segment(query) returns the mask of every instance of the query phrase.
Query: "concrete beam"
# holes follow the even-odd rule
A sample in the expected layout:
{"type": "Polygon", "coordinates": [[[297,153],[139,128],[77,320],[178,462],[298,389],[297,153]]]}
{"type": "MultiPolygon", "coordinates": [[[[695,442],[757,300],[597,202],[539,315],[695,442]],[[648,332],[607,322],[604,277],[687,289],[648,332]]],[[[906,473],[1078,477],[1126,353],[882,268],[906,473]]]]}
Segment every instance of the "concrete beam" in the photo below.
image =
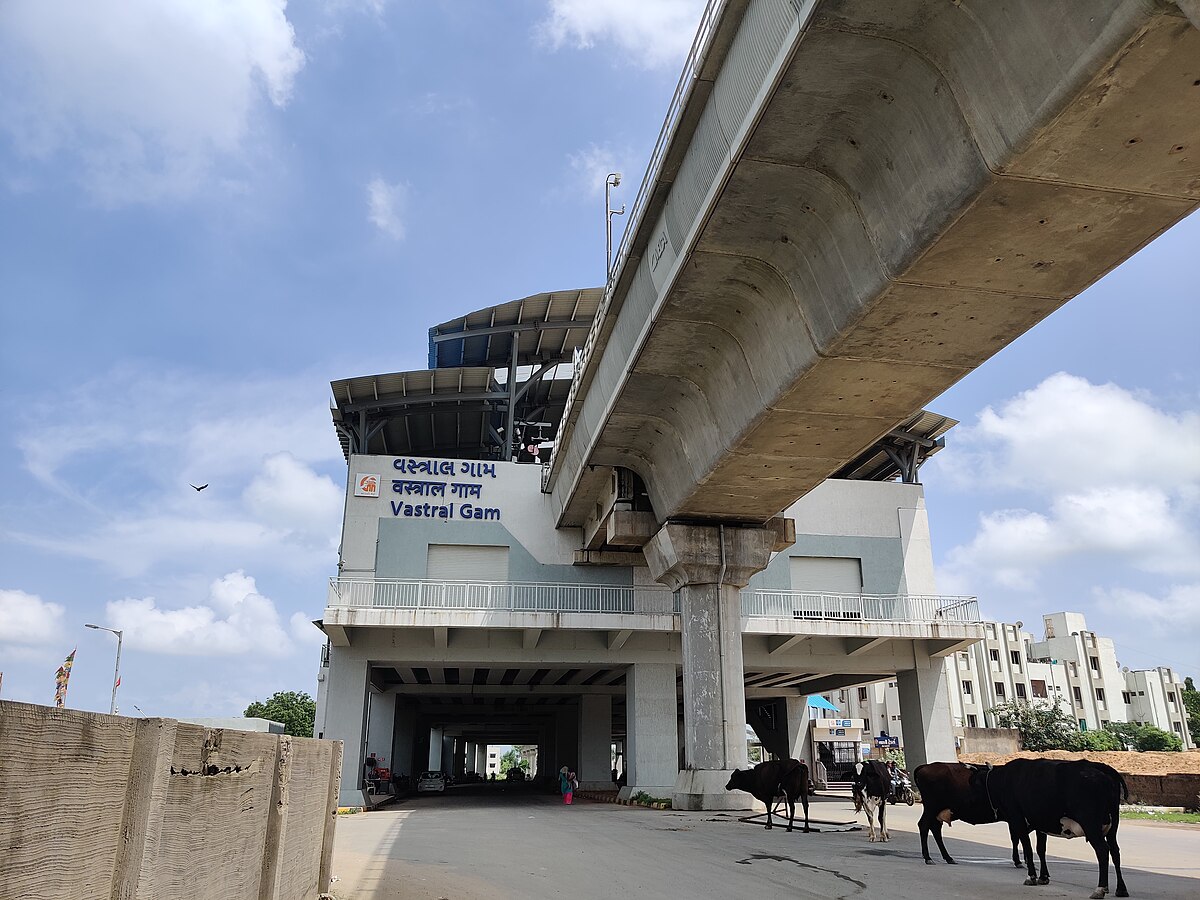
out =
{"type": "Polygon", "coordinates": [[[608,633],[608,650],[619,650],[626,644],[633,632],[631,629],[625,629],[608,633]]]}
{"type": "Polygon", "coordinates": [[[522,648],[525,650],[532,650],[536,648],[541,637],[542,629],[522,629],[522,648]]]}
{"type": "Polygon", "coordinates": [[[768,638],[769,655],[773,657],[780,655],[791,649],[804,641],[809,639],[810,635],[804,634],[798,634],[789,636],[774,636],[768,638]]]}
{"type": "Polygon", "coordinates": [[[847,656],[854,657],[862,655],[888,642],[892,638],[888,637],[877,637],[868,639],[846,639],[844,642],[847,656]]]}

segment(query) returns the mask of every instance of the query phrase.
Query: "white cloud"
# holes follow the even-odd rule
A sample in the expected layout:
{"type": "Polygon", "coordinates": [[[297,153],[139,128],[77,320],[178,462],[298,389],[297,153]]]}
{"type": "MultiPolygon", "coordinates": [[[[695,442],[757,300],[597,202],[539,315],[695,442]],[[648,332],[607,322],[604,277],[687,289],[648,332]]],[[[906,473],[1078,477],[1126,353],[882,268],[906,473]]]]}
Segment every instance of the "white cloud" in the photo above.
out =
{"type": "Polygon", "coordinates": [[[638,183],[626,180],[628,175],[621,164],[621,159],[628,160],[631,154],[627,152],[619,154],[610,147],[591,144],[587,148],[567,156],[572,175],[573,189],[577,194],[600,199],[604,195],[607,176],[611,173],[622,173],[623,179],[620,186],[614,189],[613,203],[615,208],[620,208],[615,192],[629,190],[631,185],[635,192],[638,183]]]}
{"type": "Polygon", "coordinates": [[[550,0],[548,15],[537,27],[537,36],[556,49],[566,45],[588,50],[601,43],[613,44],[622,51],[623,60],[644,68],[681,66],[692,43],[704,5],[704,0],[569,0],[550,0]]]}
{"type": "Polygon", "coordinates": [[[294,648],[282,625],[273,601],[257,592],[255,579],[238,570],[214,581],[210,588],[209,604],[175,608],[160,608],[153,597],[140,599],[128,598],[106,604],[107,621],[111,627],[122,630],[130,647],[146,651],[171,655],[204,655],[221,656],[253,653],[271,656],[283,656],[294,648]]]}
{"type": "Polygon", "coordinates": [[[296,532],[327,538],[335,548],[340,514],[343,503],[343,491],[329,477],[319,475],[287,452],[270,455],[264,462],[262,470],[244,491],[243,498],[247,507],[259,520],[279,530],[296,532]]]}
{"type": "Polygon", "coordinates": [[[334,479],[313,469],[322,463],[341,471],[341,454],[328,417],[326,380],[314,377],[246,378],[225,382],[173,372],[128,367],[82,385],[68,394],[29,400],[32,424],[18,439],[26,468],[39,482],[76,507],[52,527],[41,527],[45,491],[28,516],[11,516],[8,538],[68,556],[94,560],[124,576],[140,575],[160,565],[186,572],[203,565],[208,575],[242,566],[312,572],[335,565],[341,492],[334,479]],[[210,483],[202,494],[187,485],[210,483]]]}
{"type": "Polygon", "coordinates": [[[367,186],[368,220],[387,236],[398,241],[405,237],[406,231],[402,216],[407,196],[408,186],[401,183],[391,184],[376,176],[367,186]]]}
{"type": "Polygon", "coordinates": [[[29,0],[10,0],[0,6],[0,68],[7,88],[0,102],[0,129],[8,133],[22,156],[44,161],[58,154],[73,157],[89,190],[101,201],[118,205],[189,194],[196,190],[220,161],[241,161],[263,105],[286,106],[305,59],[286,14],[286,0],[96,0],[71,5],[68,14],[60,4],[29,0]]]}
{"type": "MultiPolygon", "coordinates": [[[[1196,634],[1200,629],[1200,582],[1172,586],[1161,596],[1156,596],[1140,591],[1121,588],[1099,589],[1095,592],[1101,608],[1107,613],[1127,621],[1137,629],[1149,625],[1156,633],[1177,635],[1196,634]]],[[[1191,655],[1196,656],[1196,644],[1192,642],[1191,655]]]]}
{"type": "Polygon", "coordinates": [[[64,609],[61,605],[43,600],[38,596],[20,590],[0,589],[0,644],[21,644],[34,645],[48,643],[62,635],[64,609]]]}
{"type": "Polygon", "coordinates": [[[1058,373],[1003,404],[998,410],[988,407],[981,412],[976,425],[959,429],[955,435],[955,452],[949,456],[947,469],[962,482],[971,483],[984,471],[991,484],[1062,492],[1113,484],[1157,486],[1173,491],[1185,485],[1200,485],[1200,413],[1193,411],[1175,414],[1156,408],[1151,399],[1110,383],[1099,386],[1067,373],[1058,373]]]}
{"type": "Polygon", "coordinates": [[[289,624],[292,636],[297,643],[302,646],[319,646],[325,643],[326,637],[313,623],[313,618],[302,612],[296,612],[290,617],[289,624]]]}
{"type": "Polygon", "coordinates": [[[1152,400],[1112,384],[1098,385],[1061,372],[994,409],[984,409],[974,427],[966,428],[941,466],[959,485],[976,490],[1001,488],[1019,497],[1024,508],[998,510],[981,515],[975,536],[949,552],[938,576],[957,589],[975,590],[988,583],[1020,590],[1032,590],[1048,568],[1073,561],[1122,565],[1143,573],[1189,576],[1200,573],[1200,529],[1195,512],[1200,491],[1200,416],[1193,412],[1174,414],[1155,407],[1152,400]]]}

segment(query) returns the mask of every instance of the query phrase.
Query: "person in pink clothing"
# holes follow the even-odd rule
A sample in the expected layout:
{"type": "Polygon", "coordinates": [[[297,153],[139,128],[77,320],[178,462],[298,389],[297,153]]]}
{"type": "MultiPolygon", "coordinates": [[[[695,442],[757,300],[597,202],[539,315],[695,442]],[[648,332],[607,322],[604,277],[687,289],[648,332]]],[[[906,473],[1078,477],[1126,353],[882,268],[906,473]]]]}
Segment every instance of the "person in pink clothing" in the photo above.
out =
{"type": "Polygon", "coordinates": [[[559,777],[559,785],[564,804],[569,805],[573,803],[573,793],[576,782],[574,773],[569,770],[567,766],[563,766],[560,770],[559,777]]]}

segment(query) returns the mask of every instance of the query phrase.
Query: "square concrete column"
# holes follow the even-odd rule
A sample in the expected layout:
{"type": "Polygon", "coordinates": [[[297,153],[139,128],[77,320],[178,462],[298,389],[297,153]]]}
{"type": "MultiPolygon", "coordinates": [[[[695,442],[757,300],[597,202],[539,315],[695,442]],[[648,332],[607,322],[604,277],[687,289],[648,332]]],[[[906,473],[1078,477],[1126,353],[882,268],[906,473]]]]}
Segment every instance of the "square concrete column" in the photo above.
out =
{"type": "Polygon", "coordinates": [[[906,766],[910,772],[918,765],[937,761],[952,762],[957,760],[950,711],[949,694],[945,667],[940,659],[931,659],[923,655],[922,642],[916,641],[917,669],[897,671],[897,682],[906,766]]]}
{"type": "Polygon", "coordinates": [[[343,765],[339,797],[339,806],[362,806],[364,802],[362,790],[367,721],[368,664],[366,659],[352,655],[349,648],[332,647],[328,672],[328,701],[326,709],[325,734],[326,739],[343,740],[343,765]]]}
{"type": "Polygon", "coordinates": [[[437,727],[430,728],[428,763],[428,771],[443,771],[443,758],[444,736],[441,728],[437,727]]]}
{"type": "Polygon", "coordinates": [[[811,722],[806,696],[795,697],[789,696],[786,700],[786,723],[788,744],[791,758],[802,760],[809,766],[811,772],[813,765],[810,737],[811,722]]]}
{"type": "Polygon", "coordinates": [[[420,772],[414,771],[414,754],[416,715],[416,710],[411,704],[399,699],[396,704],[392,757],[390,767],[396,775],[416,777],[420,772]]]}
{"type": "Polygon", "coordinates": [[[582,788],[596,790],[610,790],[615,787],[611,778],[612,710],[612,696],[607,694],[583,694],[581,698],[579,740],[580,759],[576,771],[582,788]]]}
{"type": "Polygon", "coordinates": [[[366,749],[368,757],[373,754],[382,766],[392,768],[394,764],[392,759],[393,753],[394,730],[396,706],[396,695],[371,692],[370,697],[366,749]]]}
{"type": "Polygon", "coordinates": [[[677,779],[672,799],[674,808],[691,810],[738,809],[748,806],[745,793],[724,791],[730,770],[746,766],[745,699],[742,656],[740,591],[754,574],[766,567],[779,535],[772,529],[714,525],[666,524],[644,548],[651,575],[679,593],[681,613],[685,767],[677,779]]]}
{"type": "Polygon", "coordinates": [[[628,668],[626,712],[627,732],[625,751],[626,784],[621,790],[621,798],[627,798],[641,791],[656,797],[671,797],[679,775],[676,678],[676,666],[671,663],[635,663],[628,668]]]}

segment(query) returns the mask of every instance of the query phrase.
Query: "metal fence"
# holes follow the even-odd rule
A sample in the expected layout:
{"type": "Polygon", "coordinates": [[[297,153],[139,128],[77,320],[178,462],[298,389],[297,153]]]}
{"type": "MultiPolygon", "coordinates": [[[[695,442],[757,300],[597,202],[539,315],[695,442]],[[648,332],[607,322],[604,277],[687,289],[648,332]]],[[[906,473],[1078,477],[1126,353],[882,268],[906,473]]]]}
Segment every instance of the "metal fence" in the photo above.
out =
{"type": "MultiPolygon", "coordinates": [[[[580,613],[671,614],[679,611],[677,599],[665,586],[618,586],[591,584],[402,580],[330,579],[329,607],[580,613]]],[[[742,591],[742,616],[813,620],[934,622],[981,623],[977,598],[956,596],[839,594],[785,591],[742,591]]]]}

